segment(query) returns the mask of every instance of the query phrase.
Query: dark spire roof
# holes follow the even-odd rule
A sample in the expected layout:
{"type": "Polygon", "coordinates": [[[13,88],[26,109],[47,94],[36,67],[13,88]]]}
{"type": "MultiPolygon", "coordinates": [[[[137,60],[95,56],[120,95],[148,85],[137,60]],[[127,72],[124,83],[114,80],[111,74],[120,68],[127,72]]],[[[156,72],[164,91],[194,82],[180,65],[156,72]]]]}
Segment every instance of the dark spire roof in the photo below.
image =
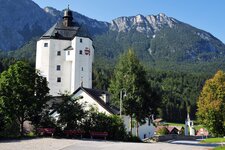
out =
{"type": "Polygon", "coordinates": [[[41,38],[42,39],[60,39],[71,40],[76,36],[85,37],[89,37],[87,30],[84,30],[84,27],[83,27],[76,22],[73,21],[73,14],[71,10],[70,10],[68,5],[68,9],[65,10],[64,13],[63,19],[59,21],[48,30],[41,38]]]}
{"type": "Polygon", "coordinates": [[[73,22],[71,21],[73,21],[73,17],[72,12],[69,8],[69,4],[68,7],[64,12],[63,20],[65,20],[63,22],[65,26],[72,26],[73,22]]]}

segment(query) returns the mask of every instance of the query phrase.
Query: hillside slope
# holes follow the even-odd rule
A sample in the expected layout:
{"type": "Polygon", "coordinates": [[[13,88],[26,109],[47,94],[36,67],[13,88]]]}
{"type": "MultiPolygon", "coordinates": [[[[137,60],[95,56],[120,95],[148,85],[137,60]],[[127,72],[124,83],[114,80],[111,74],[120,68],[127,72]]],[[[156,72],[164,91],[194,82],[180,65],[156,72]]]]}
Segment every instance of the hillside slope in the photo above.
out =
{"type": "MultiPolygon", "coordinates": [[[[114,64],[118,58],[120,54],[130,48],[134,49],[141,61],[149,67],[171,70],[190,71],[205,71],[209,70],[214,73],[217,69],[224,69],[225,51],[225,45],[219,40],[209,33],[177,20],[162,13],[155,15],[144,16],[139,14],[139,15],[127,17],[120,17],[115,19],[110,22],[104,22],[89,18],[76,12],[73,12],[74,20],[86,28],[93,40],[95,48],[95,63],[100,66],[107,63],[114,64]]],[[[10,52],[7,56],[19,57],[29,57],[28,54],[34,58],[35,54],[35,39],[33,42],[29,42],[31,40],[42,35],[45,32],[58,20],[62,17],[64,11],[59,11],[53,8],[49,7],[42,9],[31,0],[22,0],[18,1],[8,0],[0,0],[0,19],[5,21],[0,22],[0,40],[2,41],[0,44],[0,49],[5,51],[12,50],[16,50],[14,53],[10,52]],[[29,46],[20,47],[27,43],[29,46]]]]}

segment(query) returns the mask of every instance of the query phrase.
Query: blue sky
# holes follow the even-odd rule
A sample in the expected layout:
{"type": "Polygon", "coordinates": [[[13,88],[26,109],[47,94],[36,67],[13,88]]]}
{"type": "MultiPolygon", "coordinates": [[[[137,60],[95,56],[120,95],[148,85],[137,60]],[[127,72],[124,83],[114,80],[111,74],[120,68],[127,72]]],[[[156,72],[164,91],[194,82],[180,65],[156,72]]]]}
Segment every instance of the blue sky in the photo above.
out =
{"type": "Polygon", "coordinates": [[[134,16],[138,14],[141,14],[145,16],[153,14],[154,15],[161,13],[165,13],[167,16],[172,17],[196,27],[204,30],[209,32],[219,39],[225,44],[225,0],[32,0],[36,3],[43,8],[47,6],[53,7],[59,10],[63,10],[69,3],[71,10],[78,12],[88,17],[102,21],[106,21],[110,22],[111,20],[121,16],[134,16]]]}

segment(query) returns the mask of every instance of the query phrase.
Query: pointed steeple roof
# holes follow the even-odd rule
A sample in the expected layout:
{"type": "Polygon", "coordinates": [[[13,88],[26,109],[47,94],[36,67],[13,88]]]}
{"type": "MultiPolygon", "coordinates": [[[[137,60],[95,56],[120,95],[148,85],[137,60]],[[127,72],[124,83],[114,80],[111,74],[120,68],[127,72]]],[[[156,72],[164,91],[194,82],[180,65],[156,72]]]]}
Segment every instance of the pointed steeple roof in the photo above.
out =
{"type": "Polygon", "coordinates": [[[73,21],[73,12],[69,9],[69,5],[67,9],[65,9],[63,19],[58,22],[49,29],[41,38],[42,39],[59,39],[72,40],[75,36],[86,37],[90,38],[88,33],[87,30],[82,29],[84,28],[84,27],[80,25],[76,22],[73,21]]]}

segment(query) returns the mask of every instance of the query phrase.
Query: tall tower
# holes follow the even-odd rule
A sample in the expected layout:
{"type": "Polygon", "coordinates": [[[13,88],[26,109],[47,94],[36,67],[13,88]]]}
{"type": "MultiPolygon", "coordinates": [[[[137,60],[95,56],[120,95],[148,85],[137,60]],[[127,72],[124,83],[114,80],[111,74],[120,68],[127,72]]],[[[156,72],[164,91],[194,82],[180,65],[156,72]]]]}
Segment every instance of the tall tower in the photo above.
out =
{"type": "Polygon", "coordinates": [[[78,88],[82,85],[87,88],[92,88],[92,66],[94,55],[94,50],[91,39],[78,23],[73,22],[72,10],[71,12],[69,8],[65,10],[63,18],[49,29],[37,42],[36,59],[36,69],[40,71],[41,75],[45,77],[49,83],[50,93],[53,96],[57,96],[61,93],[67,92],[71,94],[78,88]]]}

